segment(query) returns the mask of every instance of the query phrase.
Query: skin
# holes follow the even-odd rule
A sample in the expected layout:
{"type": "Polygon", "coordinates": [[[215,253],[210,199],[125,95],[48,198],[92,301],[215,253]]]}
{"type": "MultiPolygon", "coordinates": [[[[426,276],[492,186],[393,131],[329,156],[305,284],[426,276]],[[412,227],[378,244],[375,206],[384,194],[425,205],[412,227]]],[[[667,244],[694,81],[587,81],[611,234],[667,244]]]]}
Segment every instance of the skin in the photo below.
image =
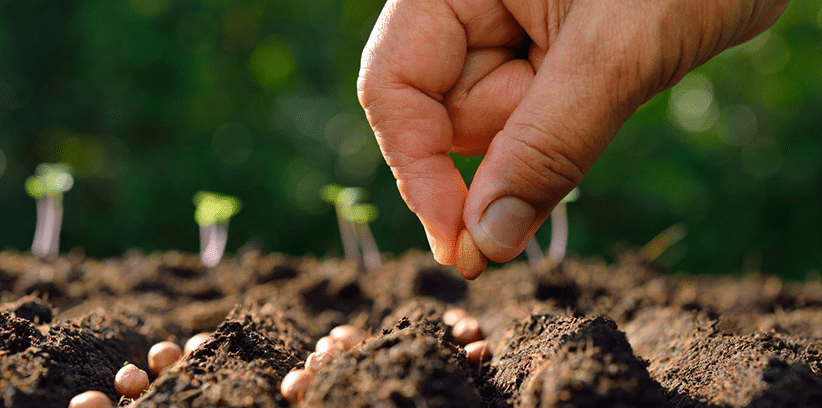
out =
{"type": "Polygon", "coordinates": [[[383,154],[394,175],[402,197],[423,224],[435,259],[446,266],[456,263],[466,278],[477,278],[484,268],[485,258],[504,263],[518,255],[555,206],[581,180],[623,124],[643,102],[677,83],[684,75],[727,48],[749,40],[772,25],[788,5],[788,0],[388,0],[364,50],[357,92],[383,154]],[[468,155],[486,154],[468,190],[447,152],[468,155]],[[464,230],[474,239],[459,238],[464,230]]]}

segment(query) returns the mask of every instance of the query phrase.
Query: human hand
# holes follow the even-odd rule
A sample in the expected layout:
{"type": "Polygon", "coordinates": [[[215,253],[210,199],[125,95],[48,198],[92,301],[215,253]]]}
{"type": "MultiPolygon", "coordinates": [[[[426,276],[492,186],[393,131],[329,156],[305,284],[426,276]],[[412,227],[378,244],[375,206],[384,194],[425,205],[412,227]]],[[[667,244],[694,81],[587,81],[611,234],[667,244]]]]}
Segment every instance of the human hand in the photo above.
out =
{"type": "Polygon", "coordinates": [[[558,202],[578,184],[629,116],[653,95],[675,84],[687,73],[730,46],[749,40],[772,25],[787,6],[788,0],[420,0],[388,0],[364,51],[357,92],[405,203],[422,221],[436,261],[446,265],[455,264],[466,279],[474,279],[484,270],[486,258],[503,263],[518,255],[558,202]],[[447,152],[465,155],[486,154],[468,190],[447,152]]]}

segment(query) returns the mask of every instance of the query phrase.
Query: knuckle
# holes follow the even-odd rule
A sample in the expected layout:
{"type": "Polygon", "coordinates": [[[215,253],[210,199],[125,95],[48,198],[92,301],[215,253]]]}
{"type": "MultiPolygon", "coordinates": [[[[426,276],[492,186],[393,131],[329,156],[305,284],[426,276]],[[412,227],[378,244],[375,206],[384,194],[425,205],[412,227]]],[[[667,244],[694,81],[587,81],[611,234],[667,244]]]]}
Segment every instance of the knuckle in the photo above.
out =
{"type": "Polygon", "coordinates": [[[511,149],[513,164],[510,168],[509,177],[513,178],[514,184],[527,186],[529,191],[534,191],[534,197],[529,197],[537,201],[544,201],[546,196],[553,196],[557,193],[564,193],[571,190],[581,182],[585,173],[582,167],[575,158],[569,146],[558,139],[547,135],[544,131],[531,125],[524,125],[531,128],[528,132],[528,138],[524,132],[513,135],[510,139],[513,145],[511,149]],[[543,137],[532,138],[534,131],[538,132],[543,137]]]}

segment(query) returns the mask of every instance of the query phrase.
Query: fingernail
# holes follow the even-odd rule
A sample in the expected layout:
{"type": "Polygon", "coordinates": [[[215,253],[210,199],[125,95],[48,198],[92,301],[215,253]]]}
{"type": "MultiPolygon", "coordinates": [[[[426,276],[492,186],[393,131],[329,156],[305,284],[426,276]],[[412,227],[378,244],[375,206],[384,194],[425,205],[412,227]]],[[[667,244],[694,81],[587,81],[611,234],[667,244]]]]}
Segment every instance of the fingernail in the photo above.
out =
{"type": "Polygon", "coordinates": [[[492,250],[497,248],[510,251],[519,247],[526,233],[533,223],[536,213],[533,207],[520,199],[513,197],[502,197],[491,203],[479,221],[478,230],[474,237],[477,244],[483,251],[496,252],[492,250]]]}

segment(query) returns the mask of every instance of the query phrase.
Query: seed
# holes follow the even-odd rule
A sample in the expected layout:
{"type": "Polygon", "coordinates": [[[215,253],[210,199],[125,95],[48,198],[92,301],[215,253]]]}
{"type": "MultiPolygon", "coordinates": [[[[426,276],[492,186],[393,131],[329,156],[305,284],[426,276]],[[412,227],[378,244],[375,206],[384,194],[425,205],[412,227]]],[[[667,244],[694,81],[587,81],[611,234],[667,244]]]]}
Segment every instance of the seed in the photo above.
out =
{"type": "Polygon", "coordinates": [[[480,276],[487,266],[488,259],[484,255],[478,248],[470,234],[467,230],[462,230],[457,241],[456,267],[459,273],[467,280],[473,280],[480,276]]]}
{"type": "Polygon", "coordinates": [[[68,408],[112,408],[112,404],[108,397],[103,393],[99,391],[87,391],[73,397],[69,403],[68,408]]]}
{"type": "Polygon", "coordinates": [[[132,364],[128,364],[120,369],[115,376],[114,384],[116,392],[120,395],[133,399],[137,398],[149,387],[149,379],[147,373],[132,364]]]}
{"type": "Polygon", "coordinates": [[[316,352],[328,352],[336,356],[338,356],[341,352],[345,350],[343,343],[341,341],[330,336],[324,336],[317,341],[315,349],[316,352]]]}
{"type": "Polygon", "coordinates": [[[307,358],[305,364],[305,368],[310,371],[316,373],[324,368],[334,360],[334,356],[328,352],[312,352],[307,358]]]}
{"type": "Polygon", "coordinates": [[[188,355],[200,346],[204,342],[210,337],[211,333],[206,332],[202,332],[194,335],[188,340],[184,346],[183,351],[184,355],[188,355]]]}
{"type": "Polygon", "coordinates": [[[309,388],[313,385],[315,379],[315,375],[307,369],[295,369],[288,373],[283,379],[281,383],[281,393],[285,399],[291,403],[296,403],[301,402],[309,388]]]}
{"type": "Polygon", "coordinates": [[[476,318],[469,316],[465,316],[454,324],[452,331],[452,335],[457,343],[461,345],[465,345],[477,341],[482,340],[484,336],[479,326],[479,322],[476,318]]]}
{"type": "Polygon", "coordinates": [[[456,323],[458,321],[467,315],[466,311],[458,308],[448,309],[450,310],[445,311],[442,318],[444,323],[449,326],[454,326],[456,323]]]}
{"type": "Polygon", "coordinates": [[[157,343],[150,348],[148,355],[149,366],[152,372],[157,375],[166,368],[172,365],[182,358],[182,350],[177,344],[167,341],[157,343]]]}
{"type": "Polygon", "coordinates": [[[357,328],[351,325],[342,325],[334,328],[330,331],[329,336],[339,341],[342,345],[344,350],[349,350],[358,345],[365,340],[366,336],[364,332],[357,328]]]}
{"type": "Polygon", "coordinates": [[[491,354],[486,340],[480,340],[468,344],[464,347],[466,352],[468,361],[478,363],[485,361],[490,358],[491,354]]]}

